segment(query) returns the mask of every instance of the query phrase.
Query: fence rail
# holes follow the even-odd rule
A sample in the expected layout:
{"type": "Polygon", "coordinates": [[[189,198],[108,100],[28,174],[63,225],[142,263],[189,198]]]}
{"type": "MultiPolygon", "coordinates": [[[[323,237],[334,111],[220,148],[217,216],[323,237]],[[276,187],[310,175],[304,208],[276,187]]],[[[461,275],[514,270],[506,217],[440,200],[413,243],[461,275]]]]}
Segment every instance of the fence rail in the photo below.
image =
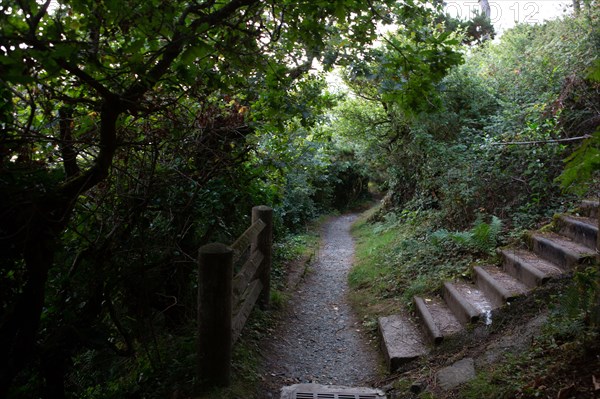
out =
{"type": "Polygon", "coordinates": [[[239,337],[253,308],[257,302],[263,309],[269,306],[272,244],[272,226],[273,212],[271,208],[264,206],[257,206],[252,209],[252,225],[230,246],[219,243],[207,244],[199,249],[198,266],[198,385],[199,389],[215,386],[229,386],[231,377],[231,359],[232,347],[239,337]],[[246,252],[250,249],[248,258],[234,277],[233,266],[246,252]]]}
{"type": "Polygon", "coordinates": [[[263,230],[266,225],[260,218],[250,226],[231,246],[234,254],[233,257],[233,262],[237,262],[243,253],[251,244],[253,240],[255,240],[259,233],[263,230]]]}

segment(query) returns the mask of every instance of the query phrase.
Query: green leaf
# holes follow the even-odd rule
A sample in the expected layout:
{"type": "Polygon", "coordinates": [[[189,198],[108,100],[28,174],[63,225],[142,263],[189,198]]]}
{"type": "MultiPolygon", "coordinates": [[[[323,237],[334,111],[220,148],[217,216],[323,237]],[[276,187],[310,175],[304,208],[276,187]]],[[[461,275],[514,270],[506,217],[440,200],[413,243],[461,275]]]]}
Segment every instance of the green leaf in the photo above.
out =
{"type": "Polygon", "coordinates": [[[600,59],[598,59],[594,61],[594,65],[588,70],[588,79],[592,80],[596,82],[600,82],[600,59]]]}
{"type": "Polygon", "coordinates": [[[182,53],[180,59],[183,64],[188,65],[194,62],[195,60],[204,58],[207,55],[212,51],[212,48],[204,43],[201,43],[196,45],[189,47],[182,53]]]}
{"type": "Polygon", "coordinates": [[[600,130],[597,130],[592,137],[583,142],[581,146],[574,152],[570,156],[565,159],[566,166],[562,174],[556,179],[565,190],[577,193],[584,193],[587,187],[586,184],[596,172],[600,171],[600,130]]]}

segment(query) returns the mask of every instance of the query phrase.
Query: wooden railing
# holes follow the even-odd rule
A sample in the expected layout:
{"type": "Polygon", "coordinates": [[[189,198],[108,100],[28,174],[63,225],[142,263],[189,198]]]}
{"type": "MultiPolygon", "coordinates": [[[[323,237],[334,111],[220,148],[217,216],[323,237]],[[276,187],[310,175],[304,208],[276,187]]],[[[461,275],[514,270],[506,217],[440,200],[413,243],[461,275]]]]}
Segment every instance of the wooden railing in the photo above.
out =
{"type": "Polygon", "coordinates": [[[230,246],[215,242],[204,246],[199,249],[198,288],[198,385],[200,389],[215,386],[229,386],[231,377],[231,360],[232,346],[237,340],[252,310],[257,302],[263,309],[269,306],[272,241],[272,209],[265,206],[257,206],[252,209],[252,225],[230,246]],[[249,249],[249,256],[234,277],[234,265],[249,249]]]}

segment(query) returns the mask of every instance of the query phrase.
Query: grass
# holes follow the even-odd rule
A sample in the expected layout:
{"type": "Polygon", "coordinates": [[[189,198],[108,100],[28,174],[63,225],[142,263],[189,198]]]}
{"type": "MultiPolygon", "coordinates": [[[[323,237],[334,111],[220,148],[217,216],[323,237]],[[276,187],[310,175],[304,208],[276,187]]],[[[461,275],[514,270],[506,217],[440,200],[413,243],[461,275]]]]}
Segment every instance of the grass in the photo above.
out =
{"type": "Polygon", "coordinates": [[[434,240],[436,214],[431,212],[405,211],[398,214],[389,213],[382,219],[376,221],[378,209],[374,209],[364,213],[355,224],[352,231],[356,239],[355,263],[349,275],[349,283],[351,290],[351,298],[359,315],[366,318],[365,322],[370,322],[377,317],[404,308],[412,308],[412,296],[434,294],[441,286],[443,281],[462,276],[468,276],[472,265],[487,259],[487,254],[475,251],[471,245],[462,245],[451,240],[434,240]]]}
{"type": "Polygon", "coordinates": [[[391,264],[387,262],[389,255],[387,249],[391,247],[397,239],[395,229],[391,229],[382,233],[378,234],[373,233],[372,228],[366,221],[362,220],[353,228],[354,235],[358,238],[355,256],[356,264],[349,275],[349,283],[352,288],[362,288],[378,284],[380,290],[386,289],[380,280],[387,275],[391,273],[391,264]]]}
{"type": "Polygon", "coordinates": [[[270,306],[274,309],[282,309],[285,305],[289,299],[289,295],[285,292],[276,289],[271,291],[270,296],[270,306]]]}

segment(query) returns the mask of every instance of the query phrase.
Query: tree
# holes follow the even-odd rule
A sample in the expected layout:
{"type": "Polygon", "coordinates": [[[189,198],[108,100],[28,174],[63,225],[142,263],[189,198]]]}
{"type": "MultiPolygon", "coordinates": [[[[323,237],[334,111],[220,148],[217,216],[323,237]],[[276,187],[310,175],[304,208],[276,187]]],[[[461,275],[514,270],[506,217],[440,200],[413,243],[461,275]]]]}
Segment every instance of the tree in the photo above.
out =
{"type": "Polygon", "coordinates": [[[580,15],[581,13],[582,3],[584,7],[587,14],[590,14],[595,6],[597,6],[597,2],[593,0],[572,0],[573,10],[574,8],[575,15],[580,15]]]}
{"type": "MultiPolygon", "coordinates": [[[[368,116],[365,117],[364,107],[351,106],[355,108],[350,112],[351,129],[343,129],[353,136],[357,131],[364,136],[361,141],[366,144],[366,152],[377,151],[379,162],[385,164],[384,168],[394,169],[393,176],[388,182],[389,188],[404,200],[413,196],[418,177],[417,172],[427,154],[417,148],[419,144],[410,126],[422,115],[427,115],[441,107],[440,84],[451,68],[462,63],[461,36],[448,25],[441,7],[420,7],[399,6],[395,14],[403,16],[397,22],[397,29],[381,38],[381,45],[370,49],[362,59],[350,64],[346,71],[345,80],[357,97],[372,103],[368,108],[368,116]]],[[[348,113],[341,108],[342,115],[348,113]]]]}
{"type": "MultiPolygon", "coordinates": [[[[307,3],[288,1],[233,0],[177,1],[60,1],[8,0],[0,8],[0,97],[0,193],[0,240],[3,293],[0,326],[0,396],[5,397],[22,369],[39,363],[45,380],[44,396],[57,398],[64,397],[64,377],[78,334],[72,323],[61,319],[46,325],[43,343],[37,334],[49,295],[60,296],[62,284],[48,284],[49,273],[56,267],[57,254],[64,252],[63,233],[72,220],[88,220],[94,214],[82,204],[87,196],[101,196],[105,184],[118,176],[114,165],[133,166],[132,162],[123,162],[130,148],[140,145],[160,151],[179,127],[193,125],[205,135],[197,139],[209,155],[197,158],[201,168],[212,170],[245,151],[235,146],[254,131],[253,125],[280,121],[291,116],[281,111],[294,81],[309,70],[317,58],[327,65],[335,61],[341,47],[362,46],[374,37],[373,14],[385,13],[386,1],[369,4],[353,0],[307,3]],[[141,129],[141,125],[154,123],[167,116],[171,125],[162,121],[163,130],[141,129]],[[193,109],[201,114],[168,114],[175,104],[180,109],[193,109]],[[247,112],[254,105],[255,114],[247,112]]],[[[87,302],[80,303],[85,325],[112,311],[104,277],[99,275],[87,302]]],[[[143,201],[130,208],[129,216],[120,223],[125,238],[138,210],[148,205],[143,201]]],[[[139,177],[151,175],[154,169],[143,170],[146,161],[137,164],[139,177]]],[[[60,278],[76,280],[69,272],[60,278]]],[[[104,243],[116,238],[109,232],[104,243]]],[[[71,272],[77,273],[75,261],[71,272]]]]}
{"type": "Polygon", "coordinates": [[[401,16],[397,22],[398,26],[396,30],[382,38],[382,44],[368,51],[364,58],[349,65],[346,81],[353,91],[361,95],[388,105],[396,104],[402,112],[408,115],[413,115],[437,108],[439,104],[436,86],[451,68],[463,62],[463,57],[460,48],[460,39],[458,34],[446,28],[441,8],[417,7],[405,5],[396,9],[396,14],[401,16]]]}
{"type": "Polygon", "coordinates": [[[491,17],[491,9],[488,0],[479,0],[480,5],[482,13],[487,19],[490,19],[491,17]]]}
{"type": "Polygon", "coordinates": [[[464,33],[462,40],[464,44],[473,45],[478,45],[495,37],[495,30],[493,25],[489,16],[484,13],[474,11],[472,18],[468,20],[463,20],[458,18],[454,18],[447,14],[439,17],[438,22],[444,22],[447,31],[453,32],[461,29],[464,33]]]}

